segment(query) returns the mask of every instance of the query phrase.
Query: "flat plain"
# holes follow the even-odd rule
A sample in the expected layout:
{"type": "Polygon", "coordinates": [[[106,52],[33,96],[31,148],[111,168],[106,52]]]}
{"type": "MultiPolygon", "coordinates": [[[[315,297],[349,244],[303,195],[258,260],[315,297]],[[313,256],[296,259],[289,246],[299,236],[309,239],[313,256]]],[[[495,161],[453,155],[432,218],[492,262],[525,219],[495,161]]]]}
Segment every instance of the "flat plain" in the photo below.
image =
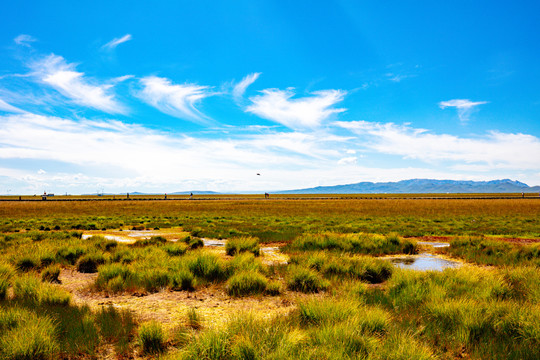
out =
{"type": "Polygon", "coordinates": [[[463,195],[409,194],[405,195],[272,195],[269,200],[260,195],[156,196],[53,197],[45,201],[35,197],[0,198],[0,316],[0,359],[60,358],[281,359],[538,359],[540,355],[540,199],[533,194],[471,194],[463,195]],[[404,257],[412,261],[425,255],[458,264],[441,271],[421,271],[395,267],[390,259],[404,257]],[[447,247],[432,247],[428,242],[444,243],[447,247]]]}

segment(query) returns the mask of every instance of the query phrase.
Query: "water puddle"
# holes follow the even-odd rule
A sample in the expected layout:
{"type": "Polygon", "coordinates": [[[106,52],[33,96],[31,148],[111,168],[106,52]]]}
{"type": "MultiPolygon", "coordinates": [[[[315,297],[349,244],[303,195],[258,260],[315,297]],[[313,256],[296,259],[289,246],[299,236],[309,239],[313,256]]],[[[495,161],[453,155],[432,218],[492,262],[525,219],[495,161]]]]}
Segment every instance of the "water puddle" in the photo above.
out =
{"type": "MultiPolygon", "coordinates": [[[[104,234],[104,235],[99,234],[101,236],[108,240],[112,240],[123,243],[128,243],[130,244],[136,242],[136,238],[131,238],[127,236],[121,236],[104,234]]],[[[87,234],[83,234],[81,238],[84,240],[88,239],[93,236],[98,234],[87,234]]]]}
{"type": "Polygon", "coordinates": [[[214,239],[205,238],[201,238],[204,244],[204,246],[217,247],[224,247],[226,243],[226,240],[214,239]]]}
{"type": "Polygon", "coordinates": [[[450,243],[446,242],[439,242],[421,241],[420,241],[415,242],[419,245],[426,246],[430,246],[434,248],[440,248],[449,247],[450,245],[450,243]]]}
{"type": "Polygon", "coordinates": [[[427,253],[421,253],[423,254],[416,255],[402,256],[389,258],[388,260],[391,261],[394,266],[405,269],[409,269],[423,271],[442,271],[447,268],[456,268],[462,266],[461,262],[456,261],[443,258],[441,256],[427,253]]]}
{"type": "Polygon", "coordinates": [[[133,243],[139,240],[149,239],[154,236],[161,236],[165,238],[169,241],[173,241],[174,242],[184,238],[190,234],[178,228],[170,228],[172,229],[152,230],[112,230],[102,231],[98,230],[85,232],[82,236],[82,239],[87,239],[95,235],[103,236],[104,238],[124,243],[133,243]]]}
{"type": "MultiPolygon", "coordinates": [[[[283,254],[278,246],[270,246],[268,247],[260,247],[260,253],[262,262],[268,265],[275,265],[288,264],[288,259],[287,255],[283,254]]],[[[226,240],[216,239],[202,238],[204,246],[218,249],[223,251],[226,244],[226,240]]]]}

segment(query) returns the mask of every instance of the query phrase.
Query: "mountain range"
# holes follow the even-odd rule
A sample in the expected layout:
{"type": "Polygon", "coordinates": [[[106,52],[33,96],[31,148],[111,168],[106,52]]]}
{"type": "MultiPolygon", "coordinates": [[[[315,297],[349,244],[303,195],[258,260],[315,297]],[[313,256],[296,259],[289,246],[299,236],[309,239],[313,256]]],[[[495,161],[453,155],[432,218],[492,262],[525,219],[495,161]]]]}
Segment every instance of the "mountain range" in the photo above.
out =
{"type": "Polygon", "coordinates": [[[363,193],[367,194],[380,193],[486,193],[524,193],[540,192],[540,186],[535,186],[531,187],[524,183],[507,179],[487,181],[467,181],[445,180],[423,179],[413,179],[394,182],[361,182],[352,184],[329,186],[322,186],[310,188],[275,192],[281,194],[359,194],[363,193]]]}

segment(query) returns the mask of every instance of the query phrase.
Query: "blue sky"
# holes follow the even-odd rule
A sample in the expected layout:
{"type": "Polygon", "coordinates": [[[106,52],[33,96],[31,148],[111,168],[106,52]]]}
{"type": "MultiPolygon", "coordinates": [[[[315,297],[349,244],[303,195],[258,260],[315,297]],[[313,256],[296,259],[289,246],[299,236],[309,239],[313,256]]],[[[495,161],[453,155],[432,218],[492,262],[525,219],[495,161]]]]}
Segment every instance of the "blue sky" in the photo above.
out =
{"type": "Polygon", "coordinates": [[[3,3],[0,19],[0,194],[55,192],[62,193],[213,190],[222,192],[269,191],[369,181],[394,181],[413,178],[485,180],[509,178],[540,186],[540,5],[532,0],[515,3],[499,1],[381,1],[377,2],[339,1],[242,1],[226,2],[192,1],[128,2],[95,1],[85,6],[76,1],[26,2],[3,3]]]}

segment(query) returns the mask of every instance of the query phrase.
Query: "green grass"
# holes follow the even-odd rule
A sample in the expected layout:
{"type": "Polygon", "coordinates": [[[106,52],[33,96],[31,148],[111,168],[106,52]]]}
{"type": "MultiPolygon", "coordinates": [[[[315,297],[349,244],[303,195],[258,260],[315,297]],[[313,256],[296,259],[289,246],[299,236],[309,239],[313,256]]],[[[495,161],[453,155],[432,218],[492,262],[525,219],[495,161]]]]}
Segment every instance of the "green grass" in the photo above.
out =
{"type": "Polygon", "coordinates": [[[207,281],[217,281],[226,279],[228,276],[228,271],[226,263],[217,255],[211,253],[207,253],[203,251],[199,251],[192,254],[186,259],[189,270],[196,276],[207,281]]]}
{"type": "Polygon", "coordinates": [[[253,271],[245,271],[234,274],[228,281],[226,289],[228,294],[231,296],[248,296],[258,294],[262,294],[266,289],[268,284],[268,280],[264,276],[257,272],[253,271]]]}
{"type": "Polygon", "coordinates": [[[76,265],[79,272],[84,273],[96,273],[99,265],[105,264],[106,260],[105,256],[102,253],[96,252],[92,253],[89,253],[79,258],[76,265]]]}
{"type": "Polygon", "coordinates": [[[25,276],[15,279],[13,289],[15,299],[26,301],[40,305],[59,305],[64,306],[69,305],[72,296],[66,291],[53,285],[47,283],[43,283],[38,279],[32,276],[25,276]]]}
{"type": "Polygon", "coordinates": [[[138,330],[139,340],[143,353],[150,354],[156,354],[160,353],[164,351],[166,347],[166,343],[165,334],[160,324],[154,321],[141,324],[138,330]]]}
{"type": "Polygon", "coordinates": [[[187,312],[187,325],[188,327],[193,329],[198,330],[202,328],[202,319],[200,315],[195,308],[190,308],[187,312]]]}
{"type": "Polygon", "coordinates": [[[163,249],[169,256],[180,256],[185,254],[188,249],[188,245],[181,243],[177,243],[177,244],[164,245],[163,249]]]}
{"type": "Polygon", "coordinates": [[[253,237],[243,236],[244,237],[233,238],[229,239],[225,246],[225,250],[228,255],[233,256],[241,253],[248,252],[252,253],[255,256],[260,256],[259,241],[257,238],[253,237]]]}
{"type": "Polygon", "coordinates": [[[451,240],[450,247],[446,249],[447,253],[466,259],[468,261],[488,265],[534,265],[540,268],[540,243],[532,244],[513,244],[498,240],[493,240],[479,236],[477,237],[458,237],[451,240]]]}
{"type": "Polygon", "coordinates": [[[7,309],[0,308],[0,358],[5,359],[51,359],[57,353],[59,346],[56,337],[57,329],[52,319],[47,316],[39,316],[33,312],[28,310],[11,308],[7,309]]]}
{"type": "Polygon", "coordinates": [[[61,269],[59,265],[55,264],[56,265],[51,265],[42,270],[41,275],[41,279],[43,282],[60,283],[59,277],[61,269]]]}
{"type": "Polygon", "coordinates": [[[34,204],[30,207],[0,204],[0,284],[0,358],[98,358],[114,348],[115,357],[230,359],[455,359],[540,359],[540,276],[538,270],[538,244],[515,245],[482,234],[538,236],[540,208],[532,201],[480,201],[338,200],[273,200],[268,202],[247,201],[179,202],[170,207],[167,202],[122,202],[122,207],[106,202],[95,204],[34,204]],[[110,307],[95,310],[70,303],[70,295],[55,284],[61,268],[69,272],[84,269],[86,261],[98,271],[94,289],[115,304],[115,293],[144,294],[160,291],[174,291],[217,292],[232,304],[247,301],[225,297],[255,296],[255,301],[267,301],[266,296],[277,296],[269,302],[296,309],[283,315],[234,313],[228,321],[216,328],[202,301],[186,313],[184,324],[172,324],[175,333],[169,337],[163,330],[139,327],[132,313],[110,307]],[[456,235],[448,252],[474,263],[493,265],[489,267],[465,266],[440,272],[418,272],[393,268],[389,262],[372,256],[397,253],[415,253],[417,245],[405,235],[456,235]],[[166,228],[175,226],[192,235],[173,243],[159,237],[130,246],[97,236],[82,241],[80,231],[35,229],[166,228]],[[252,250],[258,247],[255,236],[262,242],[287,241],[290,265],[264,265],[265,257],[256,257],[252,250]],[[197,248],[202,244],[200,236],[229,239],[232,258],[197,248]],[[143,336],[151,344],[163,344],[144,347],[143,336]]]}
{"type": "Polygon", "coordinates": [[[99,327],[101,336],[106,342],[114,344],[118,354],[126,354],[129,348],[130,342],[134,336],[136,325],[133,315],[127,310],[118,310],[111,306],[103,307],[96,315],[96,322],[99,327]]]}
{"type": "Polygon", "coordinates": [[[321,274],[328,278],[355,279],[371,283],[380,283],[386,281],[392,275],[393,269],[391,263],[385,260],[375,258],[367,256],[352,256],[321,251],[310,253],[296,253],[291,256],[291,263],[301,265],[317,271],[321,274]]]}
{"type": "Polygon", "coordinates": [[[385,236],[376,234],[366,234],[362,233],[354,234],[346,234],[327,232],[322,233],[306,234],[299,237],[292,242],[289,248],[292,250],[311,251],[324,250],[332,250],[360,254],[378,255],[400,253],[413,254],[417,252],[417,247],[414,241],[401,238],[394,233],[385,236]]]}
{"type": "Polygon", "coordinates": [[[289,271],[289,277],[287,285],[289,289],[293,291],[297,291],[307,293],[314,293],[326,290],[330,286],[329,282],[325,280],[316,272],[307,268],[299,266],[293,266],[289,271]]]}

